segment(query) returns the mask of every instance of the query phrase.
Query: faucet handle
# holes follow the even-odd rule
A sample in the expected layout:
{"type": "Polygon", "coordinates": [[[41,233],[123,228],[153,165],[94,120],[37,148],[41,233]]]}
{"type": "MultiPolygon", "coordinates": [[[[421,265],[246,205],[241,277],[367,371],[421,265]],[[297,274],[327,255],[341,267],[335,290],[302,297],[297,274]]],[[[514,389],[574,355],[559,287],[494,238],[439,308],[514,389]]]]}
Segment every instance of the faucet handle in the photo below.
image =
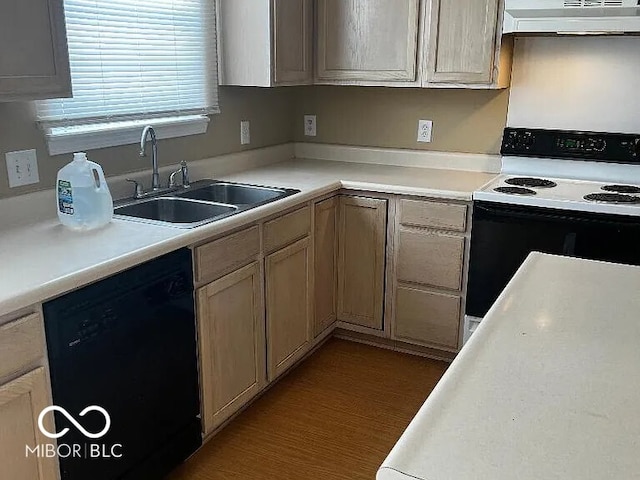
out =
{"type": "Polygon", "coordinates": [[[137,199],[141,197],[142,197],[144,192],[142,183],[132,179],[127,178],[126,181],[129,182],[133,183],[135,189],[133,198],[137,199]]]}
{"type": "Polygon", "coordinates": [[[190,185],[188,167],[187,162],[183,160],[180,164],[180,168],[170,174],[168,181],[168,188],[175,188],[176,186],[175,176],[180,173],[182,177],[182,187],[187,189],[190,185]]]}
{"type": "Polygon", "coordinates": [[[190,187],[189,174],[188,166],[186,161],[184,160],[180,163],[181,167],[180,170],[182,174],[182,185],[185,189],[186,188],[190,187]]]}
{"type": "Polygon", "coordinates": [[[168,179],[167,188],[175,188],[176,186],[175,176],[180,173],[182,172],[182,168],[179,169],[175,171],[170,174],[168,179]]]}

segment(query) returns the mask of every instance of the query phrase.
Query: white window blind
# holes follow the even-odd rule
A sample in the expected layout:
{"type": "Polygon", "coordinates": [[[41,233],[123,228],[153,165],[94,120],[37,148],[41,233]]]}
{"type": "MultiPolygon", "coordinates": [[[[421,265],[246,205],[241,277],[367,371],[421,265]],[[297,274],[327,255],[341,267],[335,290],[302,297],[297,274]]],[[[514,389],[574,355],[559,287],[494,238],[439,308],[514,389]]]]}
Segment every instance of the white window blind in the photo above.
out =
{"type": "Polygon", "coordinates": [[[44,127],[72,127],[77,125],[214,113],[218,113],[218,93],[215,18],[215,0],[64,0],[73,92],[73,98],[49,100],[37,102],[38,119],[44,127]]]}

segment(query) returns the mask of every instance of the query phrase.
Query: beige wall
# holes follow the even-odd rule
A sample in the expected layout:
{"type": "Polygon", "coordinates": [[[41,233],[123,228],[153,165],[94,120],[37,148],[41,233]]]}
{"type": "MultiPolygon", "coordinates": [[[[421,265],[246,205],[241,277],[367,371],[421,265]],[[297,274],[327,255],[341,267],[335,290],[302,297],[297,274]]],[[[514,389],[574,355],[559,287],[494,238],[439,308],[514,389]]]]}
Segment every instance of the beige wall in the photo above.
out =
{"type": "Polygon", "coordinates": [[[498,153],[503,129],[505,125],[509,94],[508,90],[492,91],[441,89],[335,87],[330,86],[298,87],[296,100],[295,139],[300,142],[313,142],[444,151],[482,153],[498,153]],[[418,143],[416,139],[418,119],[434,120],[433,143],[418,143]],[[317,137],[304,137],[303,114],[317,114],[317,137]]]}
{"type": "MultiPolygon", "coordinates": [[[[160,165],[176,164],[183,160],[192,161],[251,148],[256,148],[294,141],[299,141],[461,152],[498,153],[507,110],[508,91],[436,90],[393,88],[313,86],[265,89],[233,87],[220,87],[221,114],[213,116],[207,134],[158,141],[160,165]],[[416,142],[418,118],[434,120],[434,143],[424,144],[416,142]],[[318,136],[314,138],[303,136],[303,114],[317,114],[318,136]],[[245,119],[251,120],[251,146],[240,146],[239,122],[245,119]]],[[[72,159],[70,155],[48,156],[42,133],[35,124],[30,103],[0,103],[0,198],[53,187],[58,169],[72,159]],[[37,148],[40,184],[9,189],[4,155],[7,151],[37,148]]],[[[135,145],[89,151],[90,158],[101,164],[107,176],[149,169],[149,159],[140,159],[135,145]]]]}
{"type": "MultiPolygon", "coordinates": [[[[159,141],[159,160],[161,165],[177,164],[182,160],[192,161],[241,150],[285,143],[292,141],[293,92],[286,89],[272,89],[221,87],[220,98],[222,114],[212,116],[207,134],[159,141]],[[251,144],[245,147],[240,145],[240,120],[249,120],[251,124],[251,144]]],[[[58,170],[71,160],[71,155],[60,155],[49,157],[42,133],[35,124],[30,102],[16,103],[0,103],[0,198],[53,187],[58,170]],[[28,186],[9,189],[4,156],[5,152],[37,148],[40,183],[28,186]]],[[[150,159],[138,157],[138,148],[134,145],[89,151],[90,159],[101,164],[107,176],[135,171],[150,169],[150,159]]]]}

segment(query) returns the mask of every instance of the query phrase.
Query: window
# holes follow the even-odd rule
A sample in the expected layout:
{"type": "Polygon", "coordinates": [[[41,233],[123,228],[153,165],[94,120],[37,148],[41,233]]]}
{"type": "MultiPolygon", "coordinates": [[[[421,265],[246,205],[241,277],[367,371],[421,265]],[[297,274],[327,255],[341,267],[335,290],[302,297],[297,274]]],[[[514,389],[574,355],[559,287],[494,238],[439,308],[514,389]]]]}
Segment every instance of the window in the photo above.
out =
{"type": "Polygon", "coordinates": [[[157,127],[159,137],[177,136],[206,132],[209,113],[218,113],[216,40],[215,33],[215,2],[211,0],[64,0],[73,94],[73,98],[37,101],[37,117],[46,134],[51,154],[66,153],[79,150],[132,143],[139,139],[141,127],[150,123],[157,127]]]}

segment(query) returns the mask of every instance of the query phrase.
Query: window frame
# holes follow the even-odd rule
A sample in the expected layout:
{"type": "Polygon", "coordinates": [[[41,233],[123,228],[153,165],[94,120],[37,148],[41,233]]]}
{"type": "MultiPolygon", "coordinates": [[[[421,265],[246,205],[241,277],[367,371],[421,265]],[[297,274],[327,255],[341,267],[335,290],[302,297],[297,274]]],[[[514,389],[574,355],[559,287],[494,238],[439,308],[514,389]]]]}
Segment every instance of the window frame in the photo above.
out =
{"type": "Polygon", "coordinates": [[[209,47],[205,46],[212,57],[209,61],[203,59],[203,63],[214,70],[211,74],[205,76],[207,83],[206,88],[213,89],[210,93],[214,100],[210,106],[205,106],[202,112],[190,112],[144,113],[128,115],[124,118],[117,118],[91,122],[89,117],[86,124],[71,119],[67,125],[64,120],[49,120],[38,118],[37,105],[33,103],[34,115],[37,119],[37,123],[43,132],[50,156],[89,150],[134,144],[139,142],[142,129],[147,125],[153,126],[159,139],[174,138],[207,133],[211,115],[220,113],[219,102],[219,77],[220,71],[217,36],[217,3],[212,0],[201,0],[209,2],[213,1],[213,18],[210,26],[213,30],[208,35],[209,47]]]}

